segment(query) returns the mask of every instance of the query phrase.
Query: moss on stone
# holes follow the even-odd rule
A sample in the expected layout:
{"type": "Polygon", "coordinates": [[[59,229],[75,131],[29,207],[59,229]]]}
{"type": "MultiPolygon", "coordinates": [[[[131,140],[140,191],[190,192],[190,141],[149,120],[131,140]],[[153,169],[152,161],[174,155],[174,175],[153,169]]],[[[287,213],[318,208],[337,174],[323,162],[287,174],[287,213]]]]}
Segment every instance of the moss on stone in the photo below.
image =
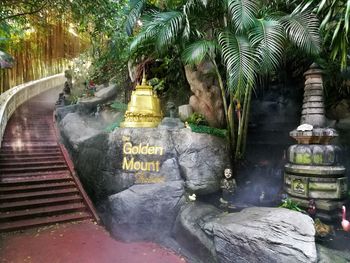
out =
{"type": "Polygon", "coordinates": [[[321,154],[314,154],[313,157],[313,162],[316,164],[323,164],[323,155],[321,154]]]}
{"type": "Polygon", "coordinates": [[[312,163],[310,154],[304,153],[296,153],[295,158],[295,162],[298,164],[310,164],[312,163]]]}

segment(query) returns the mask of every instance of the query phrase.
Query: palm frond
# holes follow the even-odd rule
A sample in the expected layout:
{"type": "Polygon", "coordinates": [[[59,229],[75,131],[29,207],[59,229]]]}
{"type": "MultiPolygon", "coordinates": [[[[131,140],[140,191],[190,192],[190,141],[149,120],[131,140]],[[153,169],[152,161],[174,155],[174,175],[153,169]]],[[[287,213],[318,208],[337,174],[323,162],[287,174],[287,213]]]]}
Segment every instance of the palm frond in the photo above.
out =
{"type": "Polygon", "coordinates": [[[186,7],[186,5],[184,5],[183,8],[183,12],[184,16],[185,24],[183,32],[183,38],[186,40],[188,40],[190,36],[191,30],[190,24],[189,20],[188,11],[186,7]]]}
{"type": "Polygon", "coordinates": [[[147,42],[154,42],[158,33],[160,29],[160,25],[154,22],[149,16],[145,16],[143,22],[144,24],[141,31],[135,36],[130,44],[130,52],[132,53],[138,49],[139,47],[147,42]]]}
{"type": "Polygon", "coordinates": [[[130,0],[129,4],[130,8],[127,16],[126,25],[126,30],[128,35],[131,35],[133,31],[135,24],[140,17],[142,13],[144,7],[146,3],[146,0],[130,0]]]}
{"type": "Polygon", "coordinates": [[[258,12],[258,7],[255,0],[227,0],[227,4],[229,13],[236,32],[241,32],[248,28],[249,28],[253,25],[255,20],[255,16],[258,12]]]}
{"type": "Polygon", "coordinates": [[[214,40],[199,40],[195,42],[194,42],[185,49],[182,54],[182,58],[185,64],[196,65],[200,64],[204,59],[208,57],[215,58],[215,54],[218,48],[218,43],[214,40]]]}
{"type": "Polygon", "coordinates": [[[229,88],[238,95],[238,97],[243,95],[245,90],[248,86],[253,85],[255,81],[255,75],[257,71],[257,62],[252,48],[248,38],[244,36],[239,36],[228,31],[220,33],[219,38],[219,43],[221,47],[222,54],[224,62],[227,68],[227,71],[229,83],[229,88]]]}
{"type": "Polygon", "coordinates": [[[185,6],[188,11],[201,8],[204,7],[206,7],[208,4],[208,0],[188,0],[185,5],[185,6]]]}
{"type": "Polygon", "coordinates": [[[319,24],[318,20],[315,15],[308,12],[294,12],[291,14],[283,17],[281,20],[282,25],[284,26],[286,30],[287,36],[291,42],[309,54],[318,54],[320,51],[321,41],[319,33],[319,24]]]}
{"type": "Polygon", "coordinates": [[[154,13],[153,20],[150,24],[151,27],[156,27],[159,31],[156,37],[156,46],[157,50],[161,53],[171,45],[172,45],[177,38],[182,34],[184,27],[184,13],[177,11],[172,11],[168,12],[164,12],[154,13]]]}
{"type": "Polygon", "coordinates": [[[251,41],[253,46],[254,46],[256,55],[259,62],[260,68],[267,72],[276,69],[280,63],[283,59],[284,48],[285,44],[285,36],[283,28],[281,24],[277,21],[268,19],[267,20],[263,19],[257,19],[254,27],[250,30],[249,35],[251,41]]]}
{"type": "Polygon", "coordinates": [[[152,42],[156,48],[158,53],[163,54],[175,41],[178,37],[182,36],[184,28],[184,14],[178,11],[162,12],[156,11],[148,12],[148,16],[145,16],[143,21],[144,23],[141,32],[135,37],[131,43],[130,47],[131,53],[141,45],[147,42],[152,42]]]}

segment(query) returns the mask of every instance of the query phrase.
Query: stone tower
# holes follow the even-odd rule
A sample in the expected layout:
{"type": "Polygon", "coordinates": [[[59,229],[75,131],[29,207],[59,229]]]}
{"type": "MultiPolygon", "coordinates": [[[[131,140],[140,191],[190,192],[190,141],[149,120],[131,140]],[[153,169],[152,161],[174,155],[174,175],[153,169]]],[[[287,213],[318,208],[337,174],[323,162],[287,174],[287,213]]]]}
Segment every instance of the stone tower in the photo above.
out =
{"type": "Polygon", "coordinates": [[[326,219],[330,219],[336,217],[342,206],[346,201],[347,193],[347,179],[345,175],[345,168],[341,165],[340,158],[341,152],[339,147],[331,144],[331,140],[338,136],[336,130],[324,127],[326,122],[324,109],[323,92],[322,71],[316,64],[312,64],[309,70],[304,73],[305,81],[304,98],[301,119],[301,125],[296,129],[290,132],[290,136],[294,138],[298,144],[289,147],[287,156],[288,162],[285,166],[284,183],[285,190],[289,195],[291,199],[299,203],[301,207],[307,208],[310,200],[315,200],[317,212],[317,216],[326,219]]]}

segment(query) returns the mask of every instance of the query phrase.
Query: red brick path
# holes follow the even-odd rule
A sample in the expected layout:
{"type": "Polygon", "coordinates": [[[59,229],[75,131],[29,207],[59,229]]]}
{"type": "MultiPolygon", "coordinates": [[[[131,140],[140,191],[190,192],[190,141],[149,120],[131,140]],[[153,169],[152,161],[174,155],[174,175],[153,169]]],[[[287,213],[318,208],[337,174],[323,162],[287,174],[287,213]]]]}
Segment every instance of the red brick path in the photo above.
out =
{"type": "Polygon", "coordinates": [[[19,232],[2,234],[0,238],[0,263],[11,262],[16,263],[186,263],[185,259],[177,255],[172,251],[153,243],[144,242],[130,243],[125,243],[115,240],[109,236],[109,233],[105,231],[103,227],[96,225],[90,221],[79,222],[62,224],[19,232]]]}

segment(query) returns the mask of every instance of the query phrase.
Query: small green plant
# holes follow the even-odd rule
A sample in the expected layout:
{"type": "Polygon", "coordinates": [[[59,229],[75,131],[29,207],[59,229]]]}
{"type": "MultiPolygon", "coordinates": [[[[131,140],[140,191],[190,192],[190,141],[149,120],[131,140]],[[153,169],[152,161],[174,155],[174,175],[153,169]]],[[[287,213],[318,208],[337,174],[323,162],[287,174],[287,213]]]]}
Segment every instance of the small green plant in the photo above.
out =
{"type": "Polygon", "coordinates": [[[80,96],[75,95],[71,95],[68,99],[68,104],[72,105],[77,104],[79,97],[80,96]]]}
{"type": "Polygon", "coordinates": [[[189,123],[190,129],[191,127],[192,132],[200,133],[204,133],[216,136],[218,137],[227,138],[227,130],[225,129],[220,129],[212,127],[201,125],[197,125],[189,123]]]}
{"type": "Polygon", "coordinates": [[[120,102],[116,101],[109,105],[111,106],[110,107],[113,109],[121,112],[125,112],[127,109],[127,104],[120,102]]]}
{"type": "Polygon", "coordinates": [[[298,205],[300,204],[296,202],[289,198],[287,198],[282,200],[282,204],[278,207],[283,208],[289,209],[291,210],[300,212],[303,210],[301,209],[300,209],[298,205]]]}
{"type": "Polygon", "coordinates": [[[152,86],[154,91],[158,94],[160,94],[164,91],[165,87],[165,80],[163,79],[153,78],[148,81],[149,85],[151,85],[152,86]]]}
{"type": "Polygon", "coordinates": [[[194,112],[196,113],[191,114],[186,120],[189,124],[200,125],[208,125],[208,124],[204,116],[201,114],[194,112]]]}

